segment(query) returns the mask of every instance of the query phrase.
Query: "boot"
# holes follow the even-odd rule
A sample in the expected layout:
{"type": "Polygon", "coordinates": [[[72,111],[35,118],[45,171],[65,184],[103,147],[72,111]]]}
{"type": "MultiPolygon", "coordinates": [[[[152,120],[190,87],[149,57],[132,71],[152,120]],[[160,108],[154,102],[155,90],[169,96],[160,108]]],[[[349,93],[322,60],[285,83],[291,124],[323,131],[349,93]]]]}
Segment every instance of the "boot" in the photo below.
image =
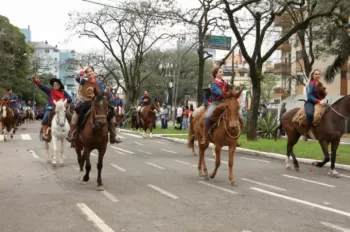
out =
{"type": "Polygon", "coordinates": [[[306,143],[308,140],[308,133],[311,128],[312,124],[312,121],[306,120],[302,125],[304,132],[303,136],[305,137],[303,139],[306,143]]]}
{"type": "Polygon", "coordinates": [[[50,138],[48,130],[48,125],[42,125],[43,131],[43,135],[42,139],[47,142],[50,142],[50,138]]]}
{"type": "Polygon", "coordinates": [[[110,143],[112,144],[116,143],[117,144],[121,142],[120,138],[117,135],[115,124],[115,118],[114,120],[112,119],[110,123],[110,143]]]}
{"type": "Polygon", "coordinates": [[[207,143],[207,139],[206,139],[208,132],[210,128],[209,122],[208,124],[204,123],[204,125],[202,133],[202,138],[200,142],[200,144],[205,145],[207,143]]]}

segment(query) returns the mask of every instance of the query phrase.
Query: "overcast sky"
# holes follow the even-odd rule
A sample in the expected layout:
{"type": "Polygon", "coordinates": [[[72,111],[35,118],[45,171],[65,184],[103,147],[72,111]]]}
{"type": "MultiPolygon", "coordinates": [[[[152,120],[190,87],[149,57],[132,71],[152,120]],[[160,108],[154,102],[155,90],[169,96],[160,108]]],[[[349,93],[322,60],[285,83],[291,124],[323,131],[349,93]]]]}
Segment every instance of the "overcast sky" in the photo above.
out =
{"type": "MultiPolygon", "coordinates": [[[[99,6],[79,0],[3,0],[0,9],[0,14],[9,18],[10,22],[20,28],[26,28],[30,26],[32,34],[32,41],[43,41],[47,40],[50,45],[58,45],[59,49],[73,49],[79,52],[84,52],[96,50],[100,50],[102,47],[100,43],[94,39],[82,38],[81,39],[75,38],[67,43],[63,43],[68,37],[70,33],[65,30],[65,24],[69,21],[68,13],[72,11],[80,11],[85,12],[100,8],[99,6]]],[[[198,0],[177,0],[183,8],[192,8],[198,5],[198,0]]],[[[96,1],[110,4],[114,2],[123,2],[120,0],[96,0],[96,1]]],[[[223,57],[226,53],[226,51],[217,51],[217,58],[223,57]]],[[[169,48],[175,47],[175,44],[168,44],[169,48]]],[[[227,36],[232,36],[232,32],[228,31],[227,36]]]]}

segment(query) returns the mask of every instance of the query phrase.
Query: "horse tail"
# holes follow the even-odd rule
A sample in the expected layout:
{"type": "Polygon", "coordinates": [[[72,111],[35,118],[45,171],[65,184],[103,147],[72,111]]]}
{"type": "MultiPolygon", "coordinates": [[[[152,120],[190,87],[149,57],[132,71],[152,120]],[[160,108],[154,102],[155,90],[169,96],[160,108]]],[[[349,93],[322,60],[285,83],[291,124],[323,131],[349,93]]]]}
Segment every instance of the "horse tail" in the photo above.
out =
{"type": "Polygon", "coordinates": [[[188,148],[194,149],[195,134],[194,129],[193,122],[193,118],[191,114],[190,119],[190,124],[188,132],[188,148]]]}

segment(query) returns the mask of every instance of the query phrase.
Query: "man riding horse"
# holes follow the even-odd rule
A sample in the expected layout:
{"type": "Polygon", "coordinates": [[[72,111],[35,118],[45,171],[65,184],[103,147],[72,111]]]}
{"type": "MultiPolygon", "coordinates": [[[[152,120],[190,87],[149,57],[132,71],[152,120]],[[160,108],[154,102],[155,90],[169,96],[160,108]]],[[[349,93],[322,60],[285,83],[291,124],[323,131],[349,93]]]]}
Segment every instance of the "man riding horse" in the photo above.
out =
{"type": "MultiPolygon", "coordinates": [[[[72,147],[74,145],[76,135],[77,127],[81,120],[79,117],[80,113],[83,116],[88,112],[91,107],[91,99],[82,99],[76,106],[72,117],[70,131],[67,140],[72,143],[72,147]]],[[[82,87],[86,83],[94,83],[98,85],[100,93],[104,93],[104,84],[96,78],[93,66],[87,66],[80,73],[76,78],[76,80],[82,87]],[[85,73],[86,77],[83,77],[85,73]]],[[[116,137],[115,120],[114,113],[110,106],[109,112],[107,116],[110,127],[110,143],[112,144],[120,141],[118,137],[116,137]]]]}
{"type": "Polygon", "coordinates": [[[64,86],[61,81],[60,79],[54,78],[50,79],[50,84],[53,88],[49,88],[43,84],[42,85],[35,74],[33,78],[34,83],[47,95],[47,103],[45,107],[45,111],[44,116],[42,122],[43,136],[43,140],[47,141],[48,142],[50,141],[50,137],[48,131],[49,120],[49,116],[54,107],[54,101],[64,100],[67,99],[67,103],[70,103],[72,100],[70,95],[64,90],[64,86]]]}
{"type": "Polygon", "coordinates": [[[119,98],[119,94],[117,92],[115,95],[114,102],[115,105],[113,106],[116,107],[116,113],[119,115],[123,114],[122,110],[123,104],[123,100],[119,98]]]}
{"type": "Polygon", "coordinates": [[[150,99],[149,94],[147,90],[145,90],[144,93],[144,95],[140,97],[140,106],[141,106],[139,110],[139,114],[141,113],[145,106],[147,106],[151,104],[151,97],[150,99]]]}
{"type": "Polygon", "coordinates": [[[10,87],[8,90],[9,99],[10,103],[9,103],[10,105],[9,106],[12,110],[14,114],[15,121],[15,125],[16,127],[19,119],[19,113],[17,105],[18,100],[19,100],[16,94],[13,94],[12,90],[10,87]]]}
{"type": "Polygon", "coordinates": [[[214,69],[212,74],[214,79],[210,85],[212,103],[209,106],[204,119],[204,125],[202,133],[202,137],[201,144],[205,144],[207,143],[206,138],[207,135],[211,126],[211,122],[210,119],[216,107],[223,103],[224,103],[224,93],[227,93],[228,89],[227,83],[222,79],[223,77],[223,71],[221,67],[218,67],[214,69]]]}

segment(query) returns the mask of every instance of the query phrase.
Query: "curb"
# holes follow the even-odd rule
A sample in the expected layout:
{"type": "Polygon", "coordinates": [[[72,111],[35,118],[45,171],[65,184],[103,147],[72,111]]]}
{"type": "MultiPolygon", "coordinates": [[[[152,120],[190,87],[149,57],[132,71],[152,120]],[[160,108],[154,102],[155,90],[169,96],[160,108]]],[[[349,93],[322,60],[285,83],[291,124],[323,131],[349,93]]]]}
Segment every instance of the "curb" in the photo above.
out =
{"type": "MultiPolygon", "coordinates": [[[[237,147],[235,151],[240,152],[250,155],[255,156],[260,156],[265,157],[278,159],[283,161],[286,159],[286,155],[279,154],[275,153],[264,152],[255,150],[248,149],[237,147]]],[[[187,144],[187,140],[183,139],[175,138],[171,138],[159,136],[155,136],[155,137],[164,139],[166,140],[184,144],[187,144]]],[[[301,163],[308,164],[312,165],[312,164],[315,160],[303,158],[297,158],[300,164],[301,163]]],[[[350,171],[350,165],[345,165],[336,163],[336,165],[337,169],[346,170],[346,171],[350,171]]],[[[221,149],[227,151],[228,151],[228,146],[227,148],[226,146],[221,149]]],[[[211,143],[210,142],[209,147],[213,148],[215,146],[211,143]]],[[[328,163],[323,167],[330,167],[330,163],[328,163]]],[[[196,140],[194,145],[198,146],[198,142],[196,140]]]]}

